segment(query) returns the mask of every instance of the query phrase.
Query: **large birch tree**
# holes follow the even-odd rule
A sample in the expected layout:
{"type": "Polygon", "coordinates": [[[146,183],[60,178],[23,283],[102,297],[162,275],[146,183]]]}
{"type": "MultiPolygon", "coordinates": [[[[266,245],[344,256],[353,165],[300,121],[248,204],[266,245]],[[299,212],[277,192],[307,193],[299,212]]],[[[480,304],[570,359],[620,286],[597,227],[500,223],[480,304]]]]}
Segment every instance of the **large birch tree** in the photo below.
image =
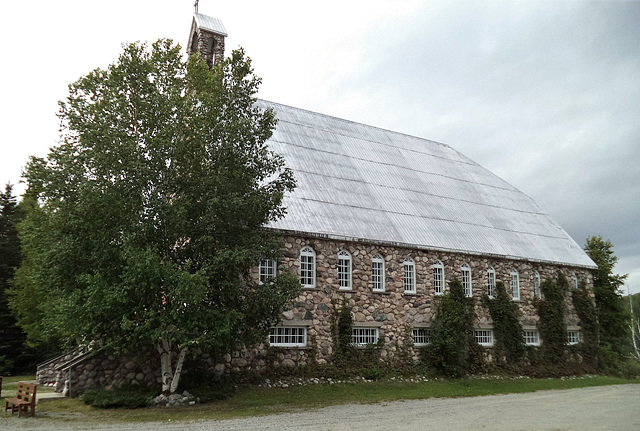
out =
{"type": "Polygon", "coordinates": [[[151,45],[136,43],[127,45],[117,61],[106,69],[97,69],[70,85],[67,101],[60,102],[61,142],[44,159],[32,158],[25,169],[27,216],[20,229],[25,258],[17,272],[11,301],[18,318],[34,341],[55,339],[72,344],[90,344],[108,349],[131,350],[145,345],[157,349],[162,369],[162,392],[176,392],[185,357],[198,351],[222,353],[263,341],[270,325],[276,323],[282,306],[297,295],[299,282],[286,272],[262,284],[251,281],[249,270],[263,258],[275,258],[283,245],[263,226],[284,216],[283,195],[294,188],[293,174],[265,144],[276,124],[274,112],[255,107],[255,95],[260,83],[242,49],[235,52],[222,64],[212,68],[195,56],[183,61],[179,47],[165,39],[151,45]]]}

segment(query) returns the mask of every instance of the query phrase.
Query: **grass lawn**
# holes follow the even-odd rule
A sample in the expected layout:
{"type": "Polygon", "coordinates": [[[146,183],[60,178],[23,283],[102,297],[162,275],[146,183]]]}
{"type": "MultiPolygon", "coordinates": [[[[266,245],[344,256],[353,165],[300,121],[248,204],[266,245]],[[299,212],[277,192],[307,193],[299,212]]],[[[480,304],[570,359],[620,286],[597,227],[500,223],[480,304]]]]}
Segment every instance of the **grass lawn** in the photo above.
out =
{"type": "MultiPolygon", "coordinates": [[[[640,379],[632,380],[610,377],[592,377],[557,379],[540,379],[478,378],[454,380],[433,380],[417,382],[386,380],[378,382],[348,383],[295,386],[287,388],[267,388],[251,386],[241,387],[233,397],[222,401],[183,407],[103,410],[87,406],[78,399],[63,399],[39,403],[35,420],[42,421],[58,420],[100,423],[159,421],[174,421],[204,419],[224,419],[272,414],[304,409],[311,409],[346,403],[373,403],[400,400],[461,397],[530,392],[542,390],[565,389],[631,383],[640,384],[640,379]]],[[[2,396],[14,396],[18,380],[32,380],[32,375],[5,379],[2,396]]],[[[51,391],[50,387],[41,389],[51,391]]]]}

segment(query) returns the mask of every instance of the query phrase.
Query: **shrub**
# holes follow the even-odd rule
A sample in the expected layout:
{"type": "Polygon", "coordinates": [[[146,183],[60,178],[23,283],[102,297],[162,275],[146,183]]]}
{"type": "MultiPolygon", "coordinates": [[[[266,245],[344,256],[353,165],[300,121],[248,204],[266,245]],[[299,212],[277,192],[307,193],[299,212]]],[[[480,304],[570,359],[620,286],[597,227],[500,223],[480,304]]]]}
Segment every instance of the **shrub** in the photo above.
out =
{"type": "Polygon", "coordinates": [[[230,376],[226,375],[220,375],[206,366],[206,364],[200,361],[196,362],[195,361],[188,364],[187,372],[182,376],[180,387],[188,391],[202,402],[207,402],[220,400],[232,397],[236,390],[236,384],[230,376]]]}
{"type": "Polygon", "coordinates": [[[124,386],[114,389],[104,389],[104,388],[88,391],[80,397],[85,404],[100,408],[127,408],[134,409],[148,406],[156,393],[154,390],[148,387],[136,386],[124,386]]]}
{"type": "Polygon", "coordinates": [[[11,371],[13,368],[13,361],[9,360],[5,355],[1,355],[3,356],[0,356],[0,376],[9,376],[11,375],[11,371]]]}

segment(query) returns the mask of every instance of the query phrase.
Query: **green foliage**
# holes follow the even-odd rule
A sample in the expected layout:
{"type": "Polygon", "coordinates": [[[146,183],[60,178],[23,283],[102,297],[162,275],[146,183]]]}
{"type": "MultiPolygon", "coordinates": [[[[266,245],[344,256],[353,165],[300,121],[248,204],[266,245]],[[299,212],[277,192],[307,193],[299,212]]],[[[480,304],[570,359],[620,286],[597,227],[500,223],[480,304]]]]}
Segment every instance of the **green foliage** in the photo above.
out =
{"type": "Polygon", "coordinates": [[[539,319],[538,325],[542,342],[542,350],[545,361],[550,364],[559,364],[565,359],[565,348],[567,337],[566,325],[564,321],[565,309],[565,294],[568,290],[568,283],[563,274],[559,273],[555,280],[548,278],[541,285],[541,289],[544,299],[537,300],[535,304],[538,311],[539,319]]]}
{"type": "Polygon", "coordinates": [[[181,387],[188,391],[201,402],[217,401],[231,397],[235,393],[237,386],[229,375],[220,375],[214,372],[202,361],[190,361],[186,366],[187,371],[181,379],[181,387]]]}
{"type": "Polygon", "coordinates": [[[338,311],[334,305],[334,312],[332,315],[332,329],[333,347],[334,355],[333,360],[338,363],[343,362],[349,362],[355,349],[351,342],[352,338],[353,318],[351,312],[352,309],[344,302],[338,311]]]}
{"type": "Polygon", "coordinates": [[[427,365],[441,375],[449,377],[460,377],[466,375],[470,366],[470,355],[471,347],[476,345],[475,338],[473,334],[473,323],[475,318],[473,298],[466,297],[461,283],[455,278],[449,285],[450,289],[439,301],[434,320],[431,327],[431,344],[425,348],[423,357],[427,365]]]}
{"type": "MultiPolygon", "coordinates": [[[[630,316],[625,310],[619,290],[624,284],[627,275],[612,274],[614,267],[618,260],[613,251],[613,244],[608,240],[604,240],[599,236],[594,236],[586,239],[585,251],[598,267],[594,274],[594,292],[599,324],[599,338],[601,347],[607,347],[619,356],[617,360],[623,360],[631,351],[630,316]]],[[[615,356],[610,356],[611,360],[615,356]]]]}
{"type": "Polygon", "coordinates": [[[263,226],[284,216],[282,197],[296,185],[282,157],[270,151],[266,143],[276,123],[274,112],[255,107],[255,94],[261,80],[252,74],[251,62],[240,49],[213,70],[195,56],[184,63],[179,48],[170,41],[161,40],[150,46],[138,43],[128,45],[117,61],[104,70],[97,69],[70,85],[70,95],[60,106],[64,140],[44,159],[32,158],[26,169],[26,218],[19,228],[26,258],[17,272],[11,300],[20,322],[34,342],[60,340],[69,345],[96,340],[108,349],[130,349],[140,344],[155,346],[168,339],[174,352],[186,348],[225,352],[263,341],[270,326],[278,320],[282,306],[297,296],[300,286],[297,279],[286,271],[262,285],[252,281],[248,272],[264,257],[277,257],[283,244],[263,226]]]}
{"type": "Polygon", "coordinates": [[[337,368],[328,370],[334,375],[342,377],[358,375],[371,380],[375,380],[385,375],[388,370],[386,364],[381,363],[380,356],[381,350],[384,344],[382,337],[380,337],[377,344],[368,345],[363,347],[357,347],[352,344],[352,335],[353,323],[352,310],[345,301],[339,309],[334,306],[334,312],[332,316],[332,335],[334,352],[333,359],[333,365],[337,368]]]}
{"type": "Polygon", "coordinates": [[[107,409],[116,408],[123,408],[132,409],[145,407],[149,405],[155,394],[152,389],[140,386],[125,386],[115,389],[100,389],[88,391],[80,397],[85,404],[95,407],[107,409]]]}
{"type": "Polygon", "coordinates": [[[18,325],[15,317],[11,312],[8,301],[7,294],[10,287],[10,282],[14,274],[15,268],[19,266],[22,259],[21,246],[17,226],[23,216],[22,206],[18,205],[12,191],[12,185],[7,184],[4,191],[0,195],[0,356],[2,365],[0,365],[0,375],[9,375],[17,371],[26,371],[33,368],[35,362],[34,351],[25,346],[26,335],[18,325]]]}
{"type": "Polygon", "coordinates": [[[483,296],[483,301],[489,309],[493,322],[493,328],[495,339],[494,349],[496,353],[496,361],[502,361],[501,365],[511,367],[517,367],[522,361],[526,352],[523,336],[523,330],[520,320],[519,307],[510,297],[507,293],[503,282],[496,282],[496,296],[493,300],[486,295],[483,296]]]}
{"type": "Polygon", "coordinates": [[[580,354],[584,363],[590,366],[595,370],[599,367],[600,357],[598,339],[598,334],[599,330],[598,325],[597,310],[584,282],[582,282],[579,289],[571,291],[573,304],[581,323],[582,341],[578,346],[580,349],[580,354]]]}
{"type": "Polygon", "coordinates": [[[636,358],[640,359],[640,292],[635,294],[631,295],[624,301],[627,308],[628,306],[628,312],[631,316],[631,322],[632,332],[633,340],[632,338],[636,358]]]}

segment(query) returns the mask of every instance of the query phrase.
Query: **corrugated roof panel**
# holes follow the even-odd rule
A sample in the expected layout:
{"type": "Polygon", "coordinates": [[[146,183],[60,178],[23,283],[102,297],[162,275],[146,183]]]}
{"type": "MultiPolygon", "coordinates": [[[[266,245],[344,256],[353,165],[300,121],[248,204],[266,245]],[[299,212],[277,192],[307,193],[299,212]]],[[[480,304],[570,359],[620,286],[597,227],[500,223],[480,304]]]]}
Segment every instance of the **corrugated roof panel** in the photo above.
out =
{"type": "Polygon", "coordinates": [[[194,18],[198,27],[202,29],[207,30],[219,34],[223,36],[228,36],[225,28],[221,20],[205,15],[200,14],[196,12],[194,14],[194,18]]]}
{"type": "Polygon", "coordinates": [[[296,191],[285,197],[286,217],[270,225],[278,229],[327,235],[335,238],[356,239],[403,244],[410,247],[447,250],[593,267],[593,263],[575,242],[529,197],[447,145],[269,102],[258,101],[258,106],[274,108],[279,121],[270,143],[273,150],[283,156],[298,181],[296,191]]]}

